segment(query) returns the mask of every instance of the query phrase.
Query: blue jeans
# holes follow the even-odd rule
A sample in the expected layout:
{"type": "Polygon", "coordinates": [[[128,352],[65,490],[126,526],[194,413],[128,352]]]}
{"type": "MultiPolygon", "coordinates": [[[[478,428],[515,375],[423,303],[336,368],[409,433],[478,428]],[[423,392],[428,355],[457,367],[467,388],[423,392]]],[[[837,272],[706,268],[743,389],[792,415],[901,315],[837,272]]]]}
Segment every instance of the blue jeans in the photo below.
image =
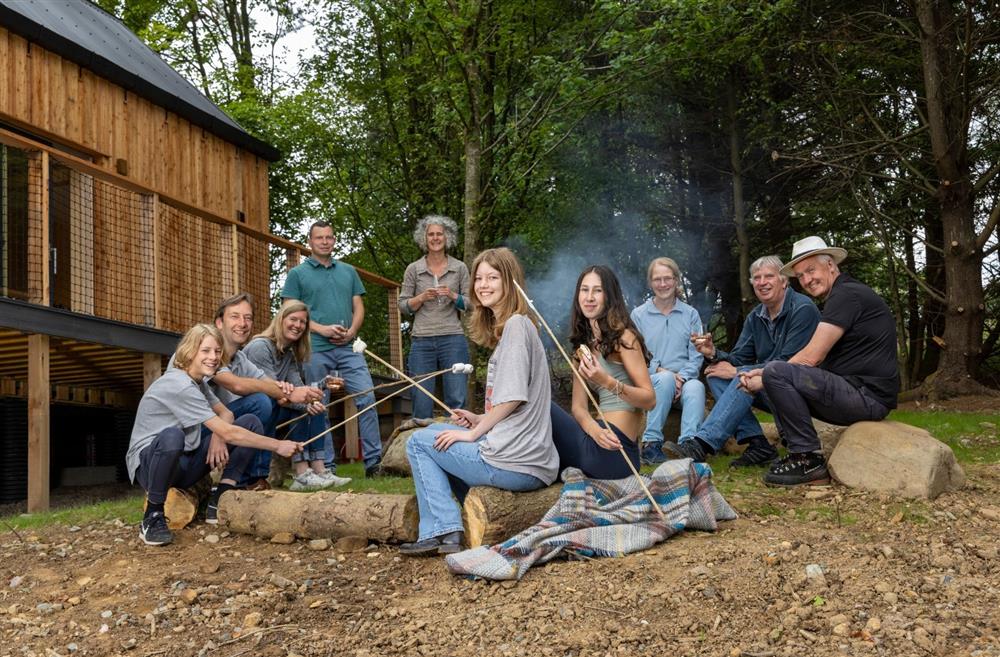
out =
{"type": "MultiPolygon", "coordinates": [[[[750,408],[755,407],[770,412],[772,408],[764,390],[752,396],[738,387],[739,378],[725,379],[711,376],[706,379],[716,402],[708,416],[696,433],[697,437],[710,446],[716,453],[720,451],[729,437],[734,435],[738,443],[742,443],[754,436],[763,436],[763,430],[750,408]]],[[[738,372],[750,371],[750,367],[737,368],[738,372]]]]}
{"type": "MultiPolygon", "coordinates": [[[[274,405],[272,399],[263,393],[252,393],[252,394],[241,397],[228,404],[227,408],[238,418],[248,413],[257,417],[266,431],[270,427],[271,431],[263,435],[273,436],[273,427],[272,418],[274,405]]],[[[254,450],[254,456],[242,480],[236,483],[242,486],[259,479],[267,478],[270,467],[271,452],[266,450],[254,450]]]]}
{"type": "Polygon", "coordinates": [[[790,453],[804,453],[822,450],[822,446],[812,421],[812,416],[825,422],[841,425],[848,425],[860,421],[877,421],[883,419],[890,410],[863,387],[857,388],[840,376],[817,367],[772,360],[765,365],[762,380],[764,388],[770,400],[776,425],[790,453]]]}
{"type": "MultiPolygon", "coordinates": [[[[298,442],[304,442],[310,438],[324,431],[322,413],[305,417],[283,430],[287,432],[284,438],[298,442]]],[[[332,451],[332,445],[329,449],[325,443],[333,441],[329,433],[322,438],[307,445],[302,452],[294,454],[291,458],[292,463],[303,461],[325,460],[328,449],[332,451]]],[[[277,425],[303,414],[305,411],[279,406],[275,400],[274,405],[275,411],[269,424],[265,429],[267,436],[277,437],[276,430],[277,425]]]]}
{"type": "MultiPolygon", "coordinates": [[[[443,369],[458,363],[466,363],[469,359],[468,342],[463,334],[423,337],[416,337],[412,339],[408,365],[410,375],[414,377],[443,369]]],[[[444,404],[453,408],[465,408],[467,384],[467,375],[463,374],[445,373],[443,377],[444,404]]],[[[412,414],[414,418],[433,418],[434,403],[428,396],[414,387],[412,391],[412,414]]],[[[420,384],[433,393],[437,377],[420,384]]]]}
{"type": "Polygon", "coordinates": [[[661,445],[664,439],[662,429],[671,408],[675,406],[681,406],[681,424],[679,442],[694,436],[704,417],[706,396],[704,383],[697,379],[690,379],[683,384],[680,397],[674,403],[673,398],[676,385],[674,372],[662,371],[651,375],[657,405],[648,413],[646,427],[642,441],[661,445]]]}
{"type": "Polygon", "coordinates": [[[471,486],[487,486],[514,491],[527,491],[545,487],[544,482],[531,475],[496,468],[483,460],[477,443],[463,442],[453,443],[445,452],[434,449],[434,442],[437,435],[444,430],[462,428],[452,425],[436,423],[413,433],[406,444],[407,456],[412,470],[419,512],[419,541],[457,531],[463,531],[460,507],[452,496],[453,491],[460,504],[471,486]]]}
{"type": "MultiPolygon", "coordinates": [[[[335,370],[339,371],[339,376],[344,379],[346,392],[353,393],[373,387],[372,379],[363,355],[353,351],[350,344],[342,346],[334,346],[330,350],[313,353],[308,364],[307,374],[312,382],[318,381],[335,370]]],[[[375,465],[381,461],[382,449],[377,410],[373,407],[358,417],[358,423],[364,463],[367,468],[375,465]]],[[[368,392],[353,399],[359,410],[375,403],[375,396],[373,392],[368,392]]],[[[335,467],[331,440],[329,452],[326,456],[326,467],[332,471],[335,467]]],[[[323,429],[330,428],[328,415],[322,413],[323,429]]],[[[323,401],[328,402],[328,392],[323,401]]]]}

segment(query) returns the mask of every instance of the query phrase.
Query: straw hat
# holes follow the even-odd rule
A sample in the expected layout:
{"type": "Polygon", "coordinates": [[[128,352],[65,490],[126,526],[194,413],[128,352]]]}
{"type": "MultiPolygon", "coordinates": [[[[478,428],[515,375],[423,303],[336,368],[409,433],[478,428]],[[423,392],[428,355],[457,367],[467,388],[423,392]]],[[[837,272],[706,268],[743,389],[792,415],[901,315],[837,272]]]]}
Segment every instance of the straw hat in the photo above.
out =
{"type": "Polygon", "coordinates": [[[794,276],[794,266],[799,262],[810,257],[823,254],[829,255],[833,258],[834,262],[840,264],[847,256],[847,250],[837,247],[829,247],[822,238],[815,236],[810,236],[794,242],[792,256],[790,261],[783,266],[780,273],[786,276],[794,276]]]}

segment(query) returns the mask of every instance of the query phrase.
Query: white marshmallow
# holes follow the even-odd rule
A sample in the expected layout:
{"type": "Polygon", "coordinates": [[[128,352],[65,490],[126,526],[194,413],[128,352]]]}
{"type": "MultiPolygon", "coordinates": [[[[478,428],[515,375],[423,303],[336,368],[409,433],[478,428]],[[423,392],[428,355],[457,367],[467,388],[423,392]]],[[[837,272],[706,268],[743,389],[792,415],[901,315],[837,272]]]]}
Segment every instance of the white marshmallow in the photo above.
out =
{"type": "Polygon", "coordinates": [[[352,349],[354,353],[364,353],[367,348],[367,344],[359,337],[352,343],[352,349]]]}

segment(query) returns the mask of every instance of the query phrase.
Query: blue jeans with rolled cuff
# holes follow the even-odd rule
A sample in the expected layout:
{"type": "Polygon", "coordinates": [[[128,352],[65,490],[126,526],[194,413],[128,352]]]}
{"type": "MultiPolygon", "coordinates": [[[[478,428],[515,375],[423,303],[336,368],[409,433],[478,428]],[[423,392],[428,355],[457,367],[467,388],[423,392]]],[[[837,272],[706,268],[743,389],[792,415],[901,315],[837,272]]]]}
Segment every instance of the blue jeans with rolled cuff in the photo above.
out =
{"type": "Polygon", "coordinates": [[[436,436],[443,431],[452,429],[465,430],[461,427],[440,423],[436,423],[412,433],[406,444],[406,452],[412,471],[419,512],[419,541],[463,530],[460,506],[471,486],[488,486],[513,491],[529,491],[544,487],[546,483],[532,475],[500,469],[485,462],[480,453],[478,442],[456,442],[442,452],[434,448],[436,436]]]}

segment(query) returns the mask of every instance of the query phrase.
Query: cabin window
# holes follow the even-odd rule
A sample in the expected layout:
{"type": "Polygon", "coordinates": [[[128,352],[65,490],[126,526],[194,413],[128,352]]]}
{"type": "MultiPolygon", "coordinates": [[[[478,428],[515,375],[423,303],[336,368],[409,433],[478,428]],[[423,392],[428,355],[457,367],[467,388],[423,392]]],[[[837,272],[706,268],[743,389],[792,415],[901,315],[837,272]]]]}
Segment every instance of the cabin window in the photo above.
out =
{"type": "Polygon", "coordinates": [[[0,145],[0,296],[25,300],[28,296],[28,172],[29,166],[27,154],[20,150],[0,145]]]}

